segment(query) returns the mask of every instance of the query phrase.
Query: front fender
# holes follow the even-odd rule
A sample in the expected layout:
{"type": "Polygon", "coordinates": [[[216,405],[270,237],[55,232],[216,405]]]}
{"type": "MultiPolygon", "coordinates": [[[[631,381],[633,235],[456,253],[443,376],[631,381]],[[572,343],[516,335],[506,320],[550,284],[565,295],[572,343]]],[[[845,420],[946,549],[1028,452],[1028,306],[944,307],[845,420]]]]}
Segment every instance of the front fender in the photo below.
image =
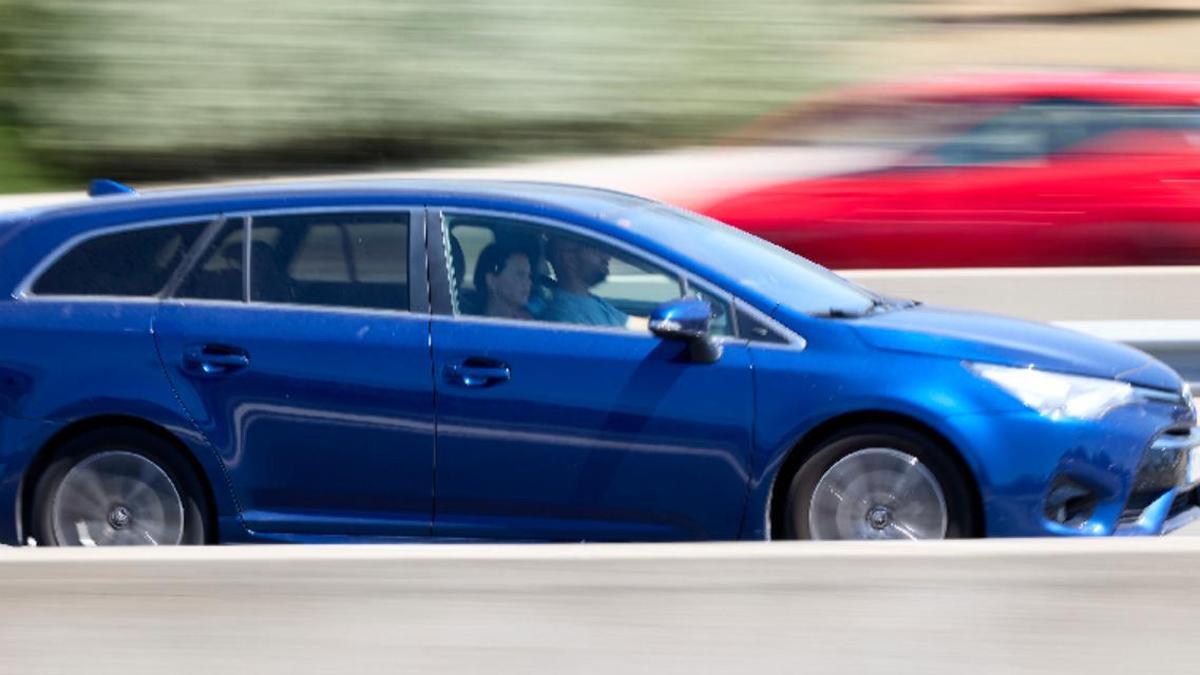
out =
{"type": "Polygon", "coordinates": [[[976,474],[983,469],[983,461],[972,453],[969,439],[952,420],[958,417],[1016,410],[1019,405],[989,388],[954,359],[859,349],[817,350],[800,350],[771,347],[753,349],[756,401],[755,440],[751,461],[750,496],[742,528],[743,538],[762,539],[770,537],[768,519],[771,494],[780,471],[791,454],[807,442],[814,432],[842,422],[850,423],[871,420],[909,420],[938,434],[955,447],[970,470],[976,474]]]}

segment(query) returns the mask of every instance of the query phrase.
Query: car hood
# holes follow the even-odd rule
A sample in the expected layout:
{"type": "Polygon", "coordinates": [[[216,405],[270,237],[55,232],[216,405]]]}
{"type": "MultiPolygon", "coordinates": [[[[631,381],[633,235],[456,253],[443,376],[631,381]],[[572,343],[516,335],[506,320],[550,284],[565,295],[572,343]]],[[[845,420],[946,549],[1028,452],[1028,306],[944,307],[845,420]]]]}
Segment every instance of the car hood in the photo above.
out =
{"type": "Polygon", "coordinates": [[[925,354],[1019,367],[1033,366],[1044,370],[1121,380],[1136,385],[1177,392],[1183,386],[1180,377],[1169,367],[1137,349],[1054,326],[987,314],[922,306],[871,315],[851,322],[855,330],[868,344],[880,349],[925,354]]]}

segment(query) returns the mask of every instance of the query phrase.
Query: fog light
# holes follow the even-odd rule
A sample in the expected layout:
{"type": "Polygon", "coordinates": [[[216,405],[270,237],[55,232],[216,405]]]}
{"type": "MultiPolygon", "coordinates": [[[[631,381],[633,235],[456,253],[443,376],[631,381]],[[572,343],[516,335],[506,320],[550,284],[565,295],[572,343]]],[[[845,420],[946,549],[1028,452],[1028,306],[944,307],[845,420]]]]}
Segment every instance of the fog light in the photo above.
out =
{"type": "Polygon", "coordinates": [[[1047,496],[1045,504],[1045,513],[1047,518],[1055,522],[1072,527],[1078,527],[1090,518],[1096,506],[1098,500],[1093,492],[1081,484],[1068,478],[1060,478],[1055,483],[1047,496]]]}

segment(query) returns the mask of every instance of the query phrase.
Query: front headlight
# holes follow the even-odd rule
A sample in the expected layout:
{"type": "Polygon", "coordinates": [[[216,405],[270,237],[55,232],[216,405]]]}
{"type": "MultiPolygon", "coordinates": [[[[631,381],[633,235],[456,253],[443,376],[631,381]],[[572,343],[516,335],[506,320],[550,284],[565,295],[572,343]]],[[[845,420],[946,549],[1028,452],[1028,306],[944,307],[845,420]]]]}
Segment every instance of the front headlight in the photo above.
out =
{"type": "Polygon", "coordinates": [[[1017,368],[978,363],[967,363],[968,368],[978,375],[994,383],[1029,407],[1052,419],[1070,418],[1090,420],[1099,418],[1114,408],[1133,401],[1135,397],[1132,385],[1114,380],[1059,374],[1027,368],[1017,368]]]}

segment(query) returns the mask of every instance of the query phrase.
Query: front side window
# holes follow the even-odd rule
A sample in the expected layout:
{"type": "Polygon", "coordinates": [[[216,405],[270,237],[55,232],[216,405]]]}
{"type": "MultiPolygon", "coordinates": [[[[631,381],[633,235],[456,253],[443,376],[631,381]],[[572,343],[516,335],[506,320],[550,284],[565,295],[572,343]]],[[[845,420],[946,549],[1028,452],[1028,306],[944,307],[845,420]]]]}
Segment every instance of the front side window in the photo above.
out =
{"type": "MultiPolygon", "coordinates": [[[[452,294],[457,314],[646,331],[650,314],[658,304],[685,296],[688,287],[679,276],[600,241],[547,226],[498,217],[448,214],[444,220],[452,294]]],[[[713,331],[718,334],[731,334],[728,307],[711,293],[704,296],[714,308],[713,331]]]]}
{"type": "Polygon", "coordinates": [[[162,291],[208,223],[201,221],[192,223],[147,227],[124,230],[87,239],[72,248],[54,262],[34,283],[31,290],[37,296],[104,296],[153,297],[162,291]]]}
{"type": "Polygon", "coordinates": [[[408,270],[408,241],[409,215],[405,213],[260,216],[247,222],[230,223],[209,247],[179,291],[176,297],[233,300],[247,299],[252,302],[398,310],[409,309],[408,270]]]}

